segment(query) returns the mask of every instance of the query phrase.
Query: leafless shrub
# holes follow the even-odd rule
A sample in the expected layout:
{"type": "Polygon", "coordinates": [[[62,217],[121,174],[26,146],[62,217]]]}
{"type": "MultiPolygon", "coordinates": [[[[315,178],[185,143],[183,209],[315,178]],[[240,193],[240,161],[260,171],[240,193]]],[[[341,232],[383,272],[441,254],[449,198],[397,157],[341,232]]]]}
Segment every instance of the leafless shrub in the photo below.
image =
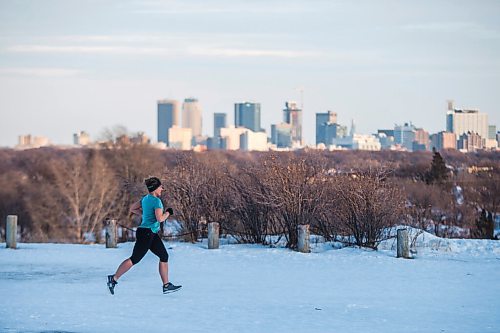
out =
{"type": "Polygon", "coordinates": [[[342,226],[343,230],[346,235],[352,235],[355,245],[376,249],[378,245],[385,237],[384,231],[389,228],[400,222],[403,215],[405,204],[404,198],[400,190],[389,181],[387,177],[387,171],[378,169],[351,175],[344,175],[338,185],[337,196],[335,199],[337,203],[337,207],[334,211],[342,226]]]}

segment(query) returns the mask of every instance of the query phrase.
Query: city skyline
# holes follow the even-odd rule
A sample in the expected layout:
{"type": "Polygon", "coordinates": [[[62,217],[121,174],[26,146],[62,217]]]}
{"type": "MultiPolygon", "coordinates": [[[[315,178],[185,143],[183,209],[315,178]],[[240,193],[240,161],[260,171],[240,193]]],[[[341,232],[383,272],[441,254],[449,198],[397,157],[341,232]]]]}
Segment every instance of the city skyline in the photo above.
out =
{"type": "Polygon", "coordinates": [[[73,133],[83,130],[96,140],[106,128],[122,125],[133,132],[143,131],[151,138],[157,138],[156,100],[168,98],[181,101],[190,96],[198,98],[203,114],[203,135],[212,135],[213,113],[226,113],[231,124],[234,103],[250,100],[261,104],[261,126],[270,135],[271,124],[281,123],[283,102],[294,100],[302,107],[303,135],[306,144],[315,144],[315,115],[330,110],[339,114],[339,123],[348,124],[354,119],[359,133],[375,133],[379,129],[410,121],[432,134],[445,129],[446,100],[454,98],[457,107],[478,109],[489,115],[489,123],[498,126],[500,122],[500,97],[497,92],[500,81],[500,23],[497,18],[500,3],[493,1],[470,2],[445,0],[412,2],[388,1],[270,1],[140,1],[72,2],[53,0],[43,1],[0,1],[0,146],[15,146],[19,135],[47,136],[56,144],[71,144],[73,133]]]}

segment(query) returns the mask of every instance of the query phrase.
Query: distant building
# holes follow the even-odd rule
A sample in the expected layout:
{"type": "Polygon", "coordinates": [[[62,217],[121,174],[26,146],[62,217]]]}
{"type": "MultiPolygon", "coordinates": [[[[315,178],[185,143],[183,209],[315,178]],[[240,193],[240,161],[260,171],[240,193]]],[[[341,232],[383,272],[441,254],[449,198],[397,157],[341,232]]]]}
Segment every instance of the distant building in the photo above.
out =
{"type": "Polygon", "coordinates": [[[244,151],[267,151],[268,149],[267,136],[265,132],[255,132],[250,130],[246,130],[243,134],[240,135],[240,149],[244,151]]]}
{"type": "Polygon", "coordinates": [[[387,129],[379,129],[377,132],[378,134],[383,133],[388,137],[394,137],[394,129],[391,130],[387,129]]]}
{"type": "Polygon", "coordinates": [[[227,117],[226,113],[214,113],[214,132],[213,136],[216,137],[220,136],[220,129],[223,128],[227,127],[227,117]]]}
{"type": "Polygon", "coordinates": [[[497,134],[497,129],[496,125],[489,125],[488,128],[488,139],[497,140],[496,136],[497,134]]]}
{"type": "Polygon", "coordinates": [[[362,150],[377,151],[381,150],[381,144],[378,138],[372,135],[367,135],[355,134],[352,136],[348,136],[346,137],[333,139],[332,145],[338,147],[355,150],[362,150]]]}
{"type": "Polygon", "coordinates": [[[455,133],[446,132],[442,131],[431,136],[431,149],[441,150],[446,149],[457,149],[457,138],[455,133]]]}
{"type": "Polygon", "coordinates": [[[488,138],[489,133],[488,122],[488,114],[482,113],[476,109],[455,109],[452,102],[448,102],[448,109],[446,117],[446,131],[455,133],[459,137],[465,133],[471,132],[472,133],[476,133],[483,138],[488,138]]]}
{"type": "Polygon", "coordinates": [[[468,152],[476,152],[474,151],[480,150],[484,148],[484,144],[483,139],[479,134],[472,132],[461,134],[458,141],[458,149],[468,152]]]}
{"type": "Polygon", "coordinates": [[[190,150],[192,146],[191,147],[192,137],[192,128],[182,128],[177,126],[173,126],[169,131],[169,147],[181,150],[190,150]]]}
{"type": "Polygon", "coordinates": [[[84,131],[80,131],[80,132],[73,134],[73,143],[74,145],[85,146],[89,145],[91,143],[90,136],[89,134],[84,131]]]}
{"type": "Polygon", "coordinates": [[[262,131],[261,126],[261,107],[260,103],[246,102],[240,103],[234,103],[234,119],[235,123],[234,124],[236,128],[243,127],[251,130],[255,132],[259,132],[262,131]]]}
{"type": "Polygon", "coordinates": [[[267,137],[266,132],[255,132],[243,127],[237,127],[232,126],[225,128],[221,128],[221,136],[224,141],[224,144],[227,150],[239,150],[254,151],[252,150],[261,151],[268,150],[267,137]]]}
{"type": "Polygon", "coordinates": [[[283,116],[284,122],[290,124],[292,128],[291,138],[292,140],[292,146],[299,147],[303,145],[302,134],[302,110],[298,108],[297,103],[293,101],[287,101],[285,104],[285,109],[283,109],[283,116]]]}
{"type": "Polygon", "coordinates": [[[41,147],[48,146],[51,144],[48,138],[47,137],[37,136],[33,136],[30,134],[26,135],[20,135],[18,138],[18,144],[15,148],[22,149],[39,148],[41,147]]]}
{"type": "MultiPolygon", "coordinates": [[[[130,146],[131,144],[131,139],[128,135],[124,134],[117,136],[115,141],[117,145],[123,147],[130,146]]],[[[111,142],[110,142],[111,144],[113,143],[111,142]]]]}
{"type": "Polygon", "coordinates": [[[498,148],[498,141],[495,139],[484,139],[484,147],[482,148],[489,150],[497,150],[498,148]]]}
{"type": "MultiPolygon", "coordinates": [[[[380,131],[374,136],[377,137],[381,145],[381,149],[388,150],[386,149],[391,149],[395,144],[394,140],[394,136],[388,136],[383,130],[381,131],[380,131]]],[[[393,133],[392,129],[391,132],[393,133]]]]}
{"type": "MultiPolygon", "coordinates": [[[[325,113],[316,113],[316,145],[323,143],[326,145],[330,140],[327,139],[327,127],[337,123],[337,113],[332,111],[328,111],[325,113]]],[[[335,134],[332,138],[336,138],[336,127],[335,130],[335,134]]]]}
{"type": "Polygon", "coordinates": [[[137,145],[143,145],[150,144],[151,142],[150,138],[143,132],[138,132],[135,136],[131,137],[131,143],[137,145]]]}
{"type": "MultiPolygon", "coordinates": [[[[334,140],[334,139],[347,137],[348,133],[347,126],[344,126],[337,123],[337,113],[330,111],[325,112],[327,113],[316,113],[316,145],[323,144],[326,146],[332,145],[334,140]]],[[[351,130],[353,130],[355,126],[351,126],[351,130]]]]}
{"type": "Polygon", "coordinates": [[[227,148],[227,139],[223,137],[219,136],[215,136],[217,137],[209,137],[207,140],[207,148],[210,150],[226,150],[227,148]]]}
{"type": "Polygon", "coordinates": [[[240,148],[240,136],[248,129],[243,127],[238,127],[230,126],[226,128],[221,128],[221,137],[225,139],[226,143],[226,149],[229,150],[239,150],[240,148]]]}
{"type": "Polygon", "coordinates": [[[182,128],[190,128],[192,131],[192,137],[198,137],[202,135],[202,110],[200,105],[198,99],[194,98],[186,98],[182,106],[182,128]]]}
{"type": "Polygon", "coordinates": [[[406,123],[403,125],[395,125],[394,130],[394,136],[395,140],[394,140],[396,144],[400,144],[401,146],[406,148],[409,151],[413,151],[413,142],[415,141],[415,137],[416,129],[414,125],[410,122],[411,123],[406,123]]]}
{"type": "Polygon", "coordinates": [[[275,145],[278,148],[292,148],[292,128],[291,124],[285,123],[280,124],[275,124],[271,125],[271,143],[275,145]]]}
{"type": "Polygon", "coordinates": [[[413,143],[412,151],[426,151],[430,150],[430,140],[429,133],[421,128],[415,130],[415,139],[413,143]]]}
{"type": "Polygon", "coordinates": [[[157,127],[158,125],[157,141],[166,143],[168,146],[169,142],[168,140],[169,134],[168,132],[171,127],[175,126],[179,126],[179,109],[177,101],[165,99],[157,101],[157,127]]]}

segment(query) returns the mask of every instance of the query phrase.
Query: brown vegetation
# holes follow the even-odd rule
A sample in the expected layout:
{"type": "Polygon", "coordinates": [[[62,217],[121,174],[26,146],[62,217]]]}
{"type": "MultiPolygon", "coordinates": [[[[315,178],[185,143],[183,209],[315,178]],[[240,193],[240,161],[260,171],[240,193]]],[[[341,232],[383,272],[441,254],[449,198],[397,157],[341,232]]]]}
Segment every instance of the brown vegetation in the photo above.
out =
{"type": "MultiPolygon", "coordinates": [[[[164,203],[174,209],[174,217],[182,222],[189,241],[196,241],[206,226],[199,221],[219,222],[223,233],[232,235],[242,242],[269,243],[271,234],[286,237],[288,247],[295,248],[297,244],[297,226],[310,223],[313,232],[331,240],[344,235],[356,245],[375,248],[384,237],[386,228],[399,224],[409,224],[442,236],[484,237],[484,222],[478,223],[482,211],[495,212],[499,209],[500,173],[499,153],[462,154],[451,151],[441,152],[450,172],[439,182],[427,181],[433,158],[432,153],[376,152],[349,151],[343,152],[301,151],[286,153],[205,152],[201,153],[156,150],[145,144],[130,147],[114,146],[96,150],[84,149],[61,150],[50,148],[17,151],[6,149],[0,150],[0,218],[3,222],[10,213],[18,215],[23,241],[49,241],[84,242],[86,232],[99,236],[105,218],[117,219],[120,224],[132,227],[138,225],[128,217],[128,206],[145,194],[144,177],[159,175],[166,187],[164,203]]],[[[1,222],[0,231],[6,227],[1,222]]]]}

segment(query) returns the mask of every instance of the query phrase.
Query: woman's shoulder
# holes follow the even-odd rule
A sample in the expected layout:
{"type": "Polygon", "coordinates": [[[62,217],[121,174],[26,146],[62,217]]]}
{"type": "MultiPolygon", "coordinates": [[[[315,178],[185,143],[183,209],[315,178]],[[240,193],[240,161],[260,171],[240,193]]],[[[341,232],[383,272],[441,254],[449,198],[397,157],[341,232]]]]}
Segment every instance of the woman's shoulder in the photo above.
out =
{"type": "Polygon", "coordinates": [[[153,196],[153,195],[148,194],[144,196],[142,200],[144,203],[144,201],[153,202],[159,202],[157,201],[161,202],[161,199],[158,197],[153,196]]]}

